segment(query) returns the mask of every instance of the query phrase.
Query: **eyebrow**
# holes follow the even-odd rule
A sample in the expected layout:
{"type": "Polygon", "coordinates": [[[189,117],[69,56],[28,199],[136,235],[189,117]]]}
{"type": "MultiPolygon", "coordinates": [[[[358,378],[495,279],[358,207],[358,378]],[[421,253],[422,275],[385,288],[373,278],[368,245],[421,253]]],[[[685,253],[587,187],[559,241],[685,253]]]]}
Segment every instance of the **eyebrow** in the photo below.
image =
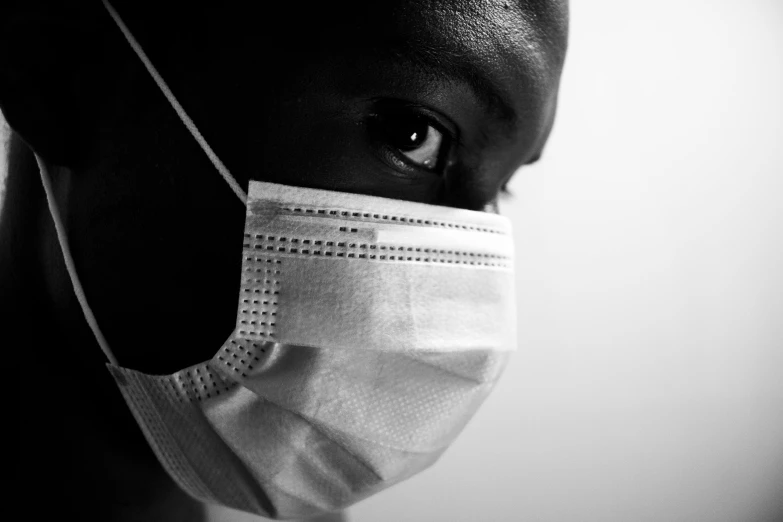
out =
{"type": "Polygon", "coordinates": [[[433,76],[436,80],[447,83],[451,82],[462,83],[469,87],[486,110],[491,113],[505,126],[511,127],[518,120],[518,115],[501,86],[496,83],[487,69],[480,64],[467,60],[462,56],[459,61],[448,56],[439,56],[421,49],[417,49],[413,51],[395,54],[393,60],[402,64],[411,65],[426,75],[433,76]]]}

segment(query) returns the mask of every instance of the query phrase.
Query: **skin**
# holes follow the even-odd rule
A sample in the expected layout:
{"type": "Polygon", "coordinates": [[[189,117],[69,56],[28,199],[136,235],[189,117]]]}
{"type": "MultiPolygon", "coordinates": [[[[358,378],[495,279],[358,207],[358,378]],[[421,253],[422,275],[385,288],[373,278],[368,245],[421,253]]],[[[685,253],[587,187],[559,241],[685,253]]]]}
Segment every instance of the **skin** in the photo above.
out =
{"type": "MultiPolygon", "coordinates": [[[[36,495],[43,488],[57,514],[84,519],[86,506],[101,520],[201,520],[203,509],[175,486],[155,460],[105,368],[103,358],[73,294],[46,205],[31,148],[47,161],[81,281],[102,330],[121,365],[154,374],[170,373],[210,358],[233,329],[245,210],[174,113],[99,2],[82,8],[27,3],[23,10],[0,18],[0,106],[12,129],[6,194],[0,219],[0,306],[5,341],[20,339],[27,370],[17,380],[16,419],[21,427],[17,449],[24,456],[19,495],[36,495]]],[[[138,2],[114,4],[203,134],[243,188],[252,179],[480,210],[492,204],[513,172],[539,158],[554,118],[558,84],[566,47],[567,9],[564,1],[442,1],[361,2],[304,9],[299,4],[267,25],[262,17],[220,11],[200,13],[157,6],[153,17],[138,2]],[[398,148],[396,128],[443,135],[431,169],[418,164],[398,148]]]]}

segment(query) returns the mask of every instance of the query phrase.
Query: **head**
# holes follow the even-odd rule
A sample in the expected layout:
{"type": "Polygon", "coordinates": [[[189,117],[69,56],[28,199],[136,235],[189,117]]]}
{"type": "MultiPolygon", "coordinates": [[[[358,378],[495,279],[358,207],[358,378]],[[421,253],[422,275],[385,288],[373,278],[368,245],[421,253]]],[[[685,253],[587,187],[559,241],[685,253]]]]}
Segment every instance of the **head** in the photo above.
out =
{"type": "MultiPolygon", "coordinates": [[[[117,2],[116,8],[209,143],[243,187],[251,179],[479,210],[490,207],[515,171],[539,158],[552,125],[566,44],[567,9],[565,0],[455,0],[319,3],[309,6],[284,2],[265,12],[244,2],[208,4],[117,2]]],[[[51,165],[53,181],[79,275],[98,321],[121,365],[150,373],[169,373],[210,358],[233,329],[245,209],[186,130],[98,0],[79,7],[43,4],[13,16],[2,34],[0,105],[16,136],[51,165]]],[[[33,265],[40,274],[42,296],[58,318],[70,364],[94,368],[101,358],[72,293],[43,199],[30,186],[41,183],[35,170],[11,167],[1,233],[23,228],[35,254],[33,265]]],[[[116,400],[94,395],[85,399],[96,402],[116,400]]]]}

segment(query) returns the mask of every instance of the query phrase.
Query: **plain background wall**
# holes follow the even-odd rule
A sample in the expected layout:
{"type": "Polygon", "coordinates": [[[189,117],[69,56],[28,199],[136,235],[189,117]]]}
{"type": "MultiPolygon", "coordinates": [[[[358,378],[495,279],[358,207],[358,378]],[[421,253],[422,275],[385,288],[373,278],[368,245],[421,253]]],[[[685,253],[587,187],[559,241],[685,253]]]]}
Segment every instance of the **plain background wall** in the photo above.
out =
{"type": "MultiPolygon", "coordinates": [[[[543,161],[518,173],[502,209],[516,224],[520,348],[494,394],[460,438],[434,468],[351,509],[353,522],[444,521],[636,522],[783,522],[783,65],[783,0],[630,2],[626,0],[573,0],[570,49],[563,81],[558,119],[543,161]]],[[[237,513],[235,521],[258,520],[237,513]]]]}

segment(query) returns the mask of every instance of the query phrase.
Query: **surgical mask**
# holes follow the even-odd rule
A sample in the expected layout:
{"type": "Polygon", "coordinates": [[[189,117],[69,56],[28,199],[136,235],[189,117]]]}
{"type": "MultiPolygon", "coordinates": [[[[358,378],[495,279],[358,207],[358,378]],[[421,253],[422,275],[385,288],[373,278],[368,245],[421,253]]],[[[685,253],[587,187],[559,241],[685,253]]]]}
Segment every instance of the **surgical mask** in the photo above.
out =
{"type": "MultiPolygon", "coordinates": [[[[93,316],[77,276],[43,162],[38,163],[72,283],[86,317],[109,360],[108,367],[137,422],[163,467],[183,490],[200,500],[276,519],[306,517],[339,510],[412,476],[434,463],[459,434],[496,383],[516,342],[512,245],[509,221],[499,215],[374,197],[250,181],[247,197],[209,148],[168,89],[163,90],[203,148],[247,205],[236,326],[212,359],[167,376],[153,376],[122,367],[114,357],[93,316]]],[[[105,4],[160,86],[166,87],[110,5],[105,4]]]]}

